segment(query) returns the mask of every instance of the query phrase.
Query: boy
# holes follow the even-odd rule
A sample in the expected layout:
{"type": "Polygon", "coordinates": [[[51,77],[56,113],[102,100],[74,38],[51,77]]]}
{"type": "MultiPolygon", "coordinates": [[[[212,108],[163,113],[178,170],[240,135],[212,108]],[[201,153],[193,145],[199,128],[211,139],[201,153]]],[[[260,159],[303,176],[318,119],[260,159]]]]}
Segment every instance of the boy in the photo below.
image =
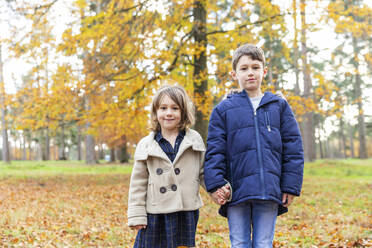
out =
{"type": "Polygon", "coordinates": [[[216,106],[211,114],[208,132],[206,158],[204,170],[206,187],[216,202],[221,202],[221,191],[228,181],[231,188],[232,196],[231,200],[220,208],[219,213],[228,218],[231,244],[233,248],[244,247],[265,248],[272,247],[276,220],[276,216],[287,211],[287,207],[292,203],[294,196],[299,196],[302,185],[304,160],[301,135],[296,121],[292,111],[286,100],[269,92],[262,93],[260,88],[263,79],[267,72],[263,51],[254,45],[247,44],[240,47],[234,52],[232,64],[233,70],[231,74],[232,78],[238,81],[242,91],[231,95],[216,106]]]}

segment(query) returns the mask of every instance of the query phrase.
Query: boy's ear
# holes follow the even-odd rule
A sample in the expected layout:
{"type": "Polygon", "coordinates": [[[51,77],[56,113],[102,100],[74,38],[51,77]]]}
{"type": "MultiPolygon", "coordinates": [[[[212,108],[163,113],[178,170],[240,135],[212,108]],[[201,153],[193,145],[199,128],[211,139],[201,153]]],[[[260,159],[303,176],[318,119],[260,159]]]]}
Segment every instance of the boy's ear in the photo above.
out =
{"type": "Polygon", "coordinates": [[[237,80],[236,73],[234,70],[230,72],[230,76],[234,79],[232,80],[237,80]]]}

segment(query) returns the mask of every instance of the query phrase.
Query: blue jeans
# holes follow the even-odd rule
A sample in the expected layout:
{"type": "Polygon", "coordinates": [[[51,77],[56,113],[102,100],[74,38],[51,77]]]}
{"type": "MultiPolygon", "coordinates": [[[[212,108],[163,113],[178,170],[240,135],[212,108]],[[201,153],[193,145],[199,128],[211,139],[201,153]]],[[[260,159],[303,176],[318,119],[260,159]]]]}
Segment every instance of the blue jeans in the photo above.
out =
{"type": "Polygon", "coordinates": [[[276,219],[278,211],[278,203],[271,201],[257,201],[253,202],[246,202],[233,206],[228,207],[227,211],[228,223],[230,232],[231,248],[272,248],[272,245],[274,236],[276,219]]]}

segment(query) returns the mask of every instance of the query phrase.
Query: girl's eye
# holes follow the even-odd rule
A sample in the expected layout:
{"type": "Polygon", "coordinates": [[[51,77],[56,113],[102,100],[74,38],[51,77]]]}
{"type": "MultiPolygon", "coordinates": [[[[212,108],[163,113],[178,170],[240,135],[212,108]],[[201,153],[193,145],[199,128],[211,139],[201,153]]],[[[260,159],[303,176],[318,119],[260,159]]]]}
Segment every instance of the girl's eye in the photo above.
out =
{"type": "Polygon", "coordinates": [[[173,110],[178,110],[180,108],[176,107],[173,107],[173,110]]]}
{"type": "Polygon", "coordinates": [[[166,110],[166,107],[160,107],[161,110],[166,110]]]}

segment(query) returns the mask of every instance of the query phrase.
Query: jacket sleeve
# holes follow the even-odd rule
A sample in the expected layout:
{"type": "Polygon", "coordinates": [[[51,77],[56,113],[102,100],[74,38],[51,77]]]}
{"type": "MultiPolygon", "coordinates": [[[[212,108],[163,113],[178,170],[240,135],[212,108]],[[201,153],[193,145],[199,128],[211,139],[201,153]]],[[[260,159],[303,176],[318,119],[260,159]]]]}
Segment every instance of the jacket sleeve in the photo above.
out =
{"type": "Polygon", "coordinates": [[[281,191],[284,193],[288,193],[299,197],[301,191],[303,179],[304,159],[304,155],[301,135],[298,124],[290,107],[286,100],[282,100],[281,121],[280,129],[282,141],[282,163],[281,186],[281,191]]]}
{"type": "Polygon", "coordinates": [[[211,115],[209,123],[207,141],[207,147],[205,160],[204,167],[204,175],[206,187],[207,191],[210,192],[225,185],[226,183],[226,165],[227,161],[226,156],[226,146],[227,141],[225,120],[224,119],[219,112],[217,108],[214,108],[211,115]]]}
{"type": "Polygon", "coordinates": [[[143,225],[147,225],[146,200],[148,180],[149,175],[147,169],[146,160],[135,160],[131,176],[129,191],[128,204],[128,226],[143,225]]]}

